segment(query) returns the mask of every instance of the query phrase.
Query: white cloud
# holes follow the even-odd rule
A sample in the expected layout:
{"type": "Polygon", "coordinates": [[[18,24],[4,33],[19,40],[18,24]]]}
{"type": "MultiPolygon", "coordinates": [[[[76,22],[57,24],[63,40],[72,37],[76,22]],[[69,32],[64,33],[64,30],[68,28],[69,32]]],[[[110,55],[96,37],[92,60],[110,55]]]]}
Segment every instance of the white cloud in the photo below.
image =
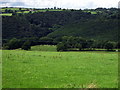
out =
{"type": "Polygon", "coordinates": [[[52,7],[57,6],[55,7],[68,8],[74,8],[78,9],[83,8],[91,8],[104,7],[108,8],[113,7],[118,7],[118,4],[119,0],[19,0],[21,1],[17,0],[0,0],[0,2],[10,2],[10,3],[4,4],[1,5],[4,6],[2,5],[6,6],[4,5],[8,6],[12,6],[14,4],[10,4],[13,3],[14,3],[18,2],[16,3],[23,2],[26,7],[32,7],[39,8],[52,7]]]}

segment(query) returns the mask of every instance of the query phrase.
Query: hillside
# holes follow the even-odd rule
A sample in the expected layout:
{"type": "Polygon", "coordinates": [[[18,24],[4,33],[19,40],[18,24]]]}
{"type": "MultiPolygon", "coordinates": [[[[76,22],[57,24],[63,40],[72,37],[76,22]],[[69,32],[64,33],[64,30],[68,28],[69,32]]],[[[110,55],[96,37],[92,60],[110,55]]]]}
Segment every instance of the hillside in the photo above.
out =
{"type": "Polygon", "coordinates": [[[90,14],[89,14],[85,12],[79,11],[61,11],[57,12],[56,10],[56,12],[52,11],[47,11],[49,12],[42,12],[30,14],[29,12],[29,14],[21,15],[14,15],[10,17],[3,16],[3,20],[2,18],[3,24],[2,22],[3,30],[3,39],[10,39],[15,37],[16,38],[21,38],[28,37],[26,38],[33,37],[43,37],[47,35],[52,32],[54,32],[54,30],[53,30],[56,25],[58,29],[58,26],[63,26],[69,23],[75,22],[78,21],[85,20],[89,17],[92,18],[95,16],[90,14]]]}
{"type": "MultiPolygon", "coordinates": [[[[43,37],[49,37],[53,39],[53,40],[60,37],[65,36],[77,36],[86,38],[90,39],[105,40],[117,41],[118,35],[118,23],[120,18],[118,14],[118,9],[114,8],[107,9],[103,8],[96,8],[98,9],[78,10],[63,10],[59,11],[52,9],[54,10],[48,10],[44,12],[39,12],[29,13],[23,14],[25,13],[18,14],[18,11],[22,11],[21,10],[20,8],[17,12],[10,10],[9,11],[15,12],[11,15],[13,16],[2,16],[2,34],[3,42],[3,44],[5,39],[6,41],[15,38],[21,39],[26,38],[25,40],[31,38],[37,38],[38,40],[43,37]]],[[[34,11],[40,11],[36,9],[35,9],[34,11]]],[[[28,10],[30,10],[29,8],[28,10]]]]}
{"type": "Polygon", "coordinates": [[[93,39],[102,40],[110,40],[117,41],[118,39],[118,20],[115,20],[109,19],[107,20],[89,20],[84,22],[80,22],[69,24],[68,24],[64,26],[49,34],[48,37],[57,38],[57,37],[68,36],[77,36],[86,38],[90,39],[89,38],[93,39]]]}

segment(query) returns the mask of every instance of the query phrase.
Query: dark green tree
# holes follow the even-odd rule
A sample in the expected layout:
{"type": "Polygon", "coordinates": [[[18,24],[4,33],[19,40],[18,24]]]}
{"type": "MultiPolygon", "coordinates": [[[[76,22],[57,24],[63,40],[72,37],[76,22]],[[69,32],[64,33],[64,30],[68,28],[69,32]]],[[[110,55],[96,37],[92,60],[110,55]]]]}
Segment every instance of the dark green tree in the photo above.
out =
{"type": "Polygon", "coordinates": [[[78,43],[77,45],[76,43],[76,48],[78,48],[80,52],[81,49],[82,51],[82,45],[78,43]]]}
{"type": "Polygon", "coordinates": [[[23,10],[21,9],[23,8],[19,8],[19,11],[23,10]]]}
{"type": "Polygon", "coordinates": [[[109,50],[107,51],[113,50],[114,46],[112,42],[107,42],[104,47],[105,47],[105,49],[109,50]]]}
{"type": "Polygon", "coordinates": [[[28,41],[24,42],[24,44],[22,45],[22,49],[25,50],[29,50],[31,47],[31,42],[29,41],[28,41]]]}
{"type": "Polygon", "coordinates": [[[57,45],[57,51],[63,51],[67,50],[67,48],[65,44],[66,43],[59,42],[57,45]]]}
{"type": "Polygon", "coordinates": [[[18,39],[15,38],[11,39],[7,44],[6,42],[6,46],[5,44],[4,47],[6,49],[16,49],[21,47],[21,41],[18,39]]]}
{"type": "Polygon", "coordinates": [[[120,48],[120,42],[117,42],[116,46],[119,50],[120,48]]]}
{"type": "Polygon", "coordinates": [[[81,44],[83,51],[86,47],[87,49],[87,43],[86,39],[79,37],[78,38],[78,43],[81,44]]]}
{"type": "Polygon", "coordinates": [[[89,48],[91,50],[93,46],[94,42],[94,40],[90,39],[92,40],[87,40],[87,48],[89,48]]]}
{"type": "Polygon", "coordinates": [[[45,44],[52,45],[53,43],[53,39],[48,37],[43,37],[38,40],[42,43],[40,44],[45,44]]]}

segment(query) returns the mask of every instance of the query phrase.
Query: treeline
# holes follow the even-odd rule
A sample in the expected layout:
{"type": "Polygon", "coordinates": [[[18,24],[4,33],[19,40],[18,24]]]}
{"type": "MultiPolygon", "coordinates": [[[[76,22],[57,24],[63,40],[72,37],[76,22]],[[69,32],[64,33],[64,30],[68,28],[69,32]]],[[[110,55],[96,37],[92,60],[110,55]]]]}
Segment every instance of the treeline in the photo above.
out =
{"type": "Polygon", "coordinates": [[[120,48],[120,42],[116,42],[108,41],[104,40],[106,41],[99,41],[91,39],[88,39],[90,40],[80,37],[74,37],[70,36],[72,37],[65,36],[63,38],[62,36],[62,41],[57,44],[57,51],[63,51],[76,50],[80,50],[78,51],[85,50],[90,50],[101,49],[105,49],[109,51],[111,50],[120,48]]]}
{"type": "Polygon", "coordinates": [[[100,41],[92,39],[87,39],[80,37],[66,36],[62,36],[64,37],[53,39],[48,37],[36,38],[31,38],[27,39],[29,38],[18,39],[14,38],[9,40],[3,45],[3,49],[9,49],[9,50],[21,48],[21,49],[28,50],[32,47],[30,46],[39,45],[56,45],[57,47],[57,51],[64,51],[77,50],[81,51],[88,50],[103,49],[105,49],[109,51],[111,50],[120,48],[120,42],[106,41],[107,40],[103,41],[100,41]]]}
{"type": "Polygon", "coordinates": [[[20,39],[14,38],[8,40],[4,40],[2,41],[3,43],[2,42],[3,49],[6,49],[11,50],[20,48],[26,50],[28,50],[32,47],[30,46],[41,45],[56,45],[57,44],[52,38],[44,37],[40,38],[36,37],[31,37],[33,38],[24,38],[20,39]]]}

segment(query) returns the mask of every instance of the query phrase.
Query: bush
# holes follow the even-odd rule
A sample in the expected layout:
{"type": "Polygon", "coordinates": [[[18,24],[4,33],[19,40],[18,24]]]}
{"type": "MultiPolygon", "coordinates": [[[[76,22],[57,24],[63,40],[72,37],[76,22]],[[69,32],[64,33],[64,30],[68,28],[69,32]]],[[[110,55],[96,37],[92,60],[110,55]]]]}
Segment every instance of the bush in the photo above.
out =
{"type": "Polygon", "coordinates": [[[21,47],[21,40],[14,38],[12,39],[2,47],[5,49],[16,49],[21,47]]]}
{"type": "Polygon", "coordinates": [[[79,48],[79,50],[82,50],[82,45],[80,44],[76,44],[76,48],[79,48]]]}
{"type": "Polygon", "coordinates": [[[24,44],[22,46],[23,51],[24,50],[28,50],[31,49],[31,45],[30,41],[28,41],[24,42],[24,44]]]}
{"type": "Polygon", "coordinates": [[[57,44],[57,51],[63,51],[67,50],[67,48],[65,44],[61,42],[57,44]]]}
{"type": "Polygon", "coordinates": [[[119,50],[120,48],[120,42],[117,42],[116,46],[119,50]]]}
{"type": "Polygon", "coordinates": [[[111,42],[107,42],[105,45],[105,49],[109,50],[108,51],[113,49],[114,47],[113,43],[111,42]]]}

